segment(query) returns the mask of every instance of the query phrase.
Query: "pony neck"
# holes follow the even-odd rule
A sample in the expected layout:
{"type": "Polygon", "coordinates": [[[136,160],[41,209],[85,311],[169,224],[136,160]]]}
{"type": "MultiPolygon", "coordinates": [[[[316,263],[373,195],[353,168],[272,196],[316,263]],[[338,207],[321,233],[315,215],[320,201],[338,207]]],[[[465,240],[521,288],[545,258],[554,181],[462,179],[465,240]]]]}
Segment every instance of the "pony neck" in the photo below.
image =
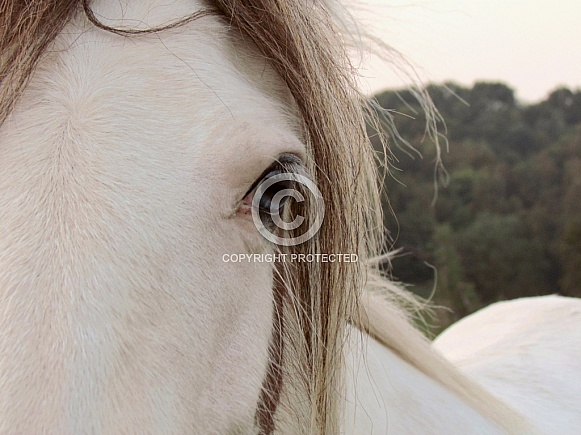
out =
{"type": "Polygon", "coordinates": [[[386,347],[371,337],[362,335],[359,331],[352,330],[354,348],[347,354],[347,397],[343,429],[345,434],[396,434],[409,433],[413,434],[426,433],[461,435],[468,433],[502,434],[503,431],[470,406],[458,396],[405,361],[392,350],[386,347]]]}
{"type": "Polygon", "coordinates": [[[350,331],[350,348],[347,352],[347,406],[345,420],[346,433],[372,433],[364,430],[372,428],[379,433],[429,433],[463,434],[468,433],[537,433],[527,419],[508,405],[468,378],[431,348],[430,344],[411,324],[405,313],[393,302],[403,290],[391,284],[381,292],[369,291],[362,295],[360,317],[353,322],[358,329],[354,328],[350,331]],[[358,428],[354,432],[348,428],[358,428]]]}

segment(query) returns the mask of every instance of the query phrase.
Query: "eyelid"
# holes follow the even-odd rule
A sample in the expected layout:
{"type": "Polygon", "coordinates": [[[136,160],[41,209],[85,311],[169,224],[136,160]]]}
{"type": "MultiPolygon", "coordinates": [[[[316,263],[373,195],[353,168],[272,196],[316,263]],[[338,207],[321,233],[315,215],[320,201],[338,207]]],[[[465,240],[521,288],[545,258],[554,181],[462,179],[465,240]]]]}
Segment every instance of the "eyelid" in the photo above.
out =
{"type": "Polygon", "coordinates": [[[291,153],[282,153],[277,160],[280,164],[287,164],[294,165],[297,167],[304,167],[304,164],[301,158],[295,154],[291,153]]]}
{"type": "Polygon", "coordinates": [[[283,153],[277,158],[275,162],[271,165],[267,169],[262,175],[263,178],[267,173],[276,169],[282,169],[286,172],[290,172],[297,171],[304,172],[305,167],[303,162],[301,158],[295,154],[291,153],[283,153]]]}
{"type": "Polygon", "coordinates": [[[253,183],[243,197],[244,198],[249,195],[268,174],[277,170],[288,173],[297,172],[303,173],[305,171],[305,167],[300,157],[292,153],[282,153],[268,168],[267,167],[253,183]]]}

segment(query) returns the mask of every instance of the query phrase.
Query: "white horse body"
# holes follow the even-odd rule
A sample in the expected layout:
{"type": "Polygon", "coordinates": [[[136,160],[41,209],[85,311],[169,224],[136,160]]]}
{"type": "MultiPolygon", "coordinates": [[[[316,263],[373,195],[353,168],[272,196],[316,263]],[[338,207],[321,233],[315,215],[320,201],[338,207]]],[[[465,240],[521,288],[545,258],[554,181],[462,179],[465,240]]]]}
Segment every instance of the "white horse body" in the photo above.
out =
{"type": "MultiPolygon", "coordinates": [[[[0,433],[254,433],[254,415],[269,357],[268,350],[273,321],[273,270],[269,263],[224,263],[223,254],[272,252],[247,216],[236,213],[247,188],[281,153],[306,154],[289,92],[253,46],[212,16],[179,27],[136,38],[123,38],[94,28],[83,16],[68,24],[37,68],[22,96],[0,130],[0,433]]],[[[581,396],[578,378],[570,379],[579,367],[579,315],[569,315],[574,332],[557,330],[565,308],[552,310],[550,328],[509,316],[485,318],[485,333],[469,319],[442,336],[435,345],[457,365],[546,431],[563,415],[561,434],[581,425],[574,405],[581,396]],[[498,343],[490,340],[494,320],[506,340],[498,343]],[[511,346],[528,340],[536,345],[515,355],[511,346]],[[529,382],[528,374],[550,370],[543,382],[529,382]],[[482,347],[471,347],[474,340],[482,340],[482,347]]],[[[398,350],[382,346],[372,339],[360,341],[352,330],[353,342],[348,356],[350,377],[345,432],[359,434],[378,433],[501,433],[482,413],[410,363],[398,350]]],[[[106,24],[129,28],[146,28],[170,22],[203,6],[202,1],[99,1],[91,2],[96,15],[106,24]]],[[[410,334],[410,341],[420,343],[419,333],[410,334]]]]}
{"type": "MultiPolygon", "coordinates": [[[[471,315],[446,330],[435,340],[433,347],[464,373],[506,404],[507,408],[523,416],[531,424],[525,433],[517,427],[511,433],[577,434],[581,423],[581,414],[578,405],[581,394],[581,345],[581,300],[554,296],[545,296],[498,303],[471,315]]],[[[355,340],[348,363],[350,377],[345,425],[346,433],[361,434],[496,434],[505,432],[486,419],[460,397],[422,373],[392,350],[372,338],[354,334],[355,340]]]]}
{"type": "Polygon", "coordinates": [[[477,434],[503,434],[501,430],[458,397],[439,383],[435,381],[404,360],[392,350],[370,337],[360,335],[355,330],[353,336],[361,338],[355,342],[347,364],[348,390],[344,427],[345,434],[362,435],[405,434],[413,435],[428,434],[454,435],[477,434]]]}
{"type": "Polygon", "coordinates": [[[497,303],[463,319],[443,332],[434,342],[434,348],[465,373],[524,415],[546,434],[577,434],[581,425],[581,411],[579,406],[581,395],[581,300],[554,296],[544,296],[497,303]]]}

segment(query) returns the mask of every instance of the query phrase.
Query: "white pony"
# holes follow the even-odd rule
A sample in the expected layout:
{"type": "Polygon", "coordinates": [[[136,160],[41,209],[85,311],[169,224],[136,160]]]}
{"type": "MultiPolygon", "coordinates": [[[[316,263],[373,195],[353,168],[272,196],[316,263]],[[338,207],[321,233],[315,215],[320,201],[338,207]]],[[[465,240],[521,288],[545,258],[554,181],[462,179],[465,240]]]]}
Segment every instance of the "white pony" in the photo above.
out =
{"type": "MultiPolygon", "coordinates": [[[[374,235],[381,223],[372,152],[366,140],[364,114],[349,64],[341,8],[323,1],[289,0],[81,0],[2,1],[0,55],[0,433],[192,433],[196,434],[467,433],[574,433],[581,425],[581,416],[574,404],[580,402],[580,302],[556,297],[501,304],[458,324],[436,342],[436,347],[467,373],[463,374],[439,356],[413,327],[399,303],[410,297],[366,268],[366,259],[378,253],[379,238],[374,235]],[[259,234],[251,218],[253,187],[271,173],[308,172],[325,198],[326,217],[317,236],[296,247],[276,248],[259,234]],[[356,254],[360,262],[225,262],[226,254],[273,254],[277,249],[289,254],[356,254]]],[[[314,219],[307,201],[307,223],[314,219]]],[[[300,212],[296,202],[288,212],[300,212]]]]}

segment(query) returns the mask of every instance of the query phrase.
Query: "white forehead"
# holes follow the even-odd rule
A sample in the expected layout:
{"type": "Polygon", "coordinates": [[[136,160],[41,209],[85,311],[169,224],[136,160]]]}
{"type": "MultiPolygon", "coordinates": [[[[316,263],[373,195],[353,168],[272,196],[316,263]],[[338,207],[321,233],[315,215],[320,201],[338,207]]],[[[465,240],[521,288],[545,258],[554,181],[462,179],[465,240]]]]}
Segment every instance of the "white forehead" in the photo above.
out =
{"type": "MultiPolygon", "coordinates": [[[[37,190],[41,202],[44,194],[41,188],[56,179],[46,170],[52,167],[64,181],[81,180],[75,188],[92,197],[102,188],[104,198],[133,216],[140,210],[146,210],[157,219],[178,220],[171,212],[182,213],[180,220],[195,216],[199,224],[205,215],[212,224],[220,217],[232,216],[248,188],[282,152],[305,154],[298,121],[289,92],[258,50],[218,16],[205,16],[181,26],[154,33],[124,37],[96,27],[81,12],[73,23],[68,24],[38,66],[18,104],[0,131],[0,139],[12,145],[0,148],[0,171],[4,171],[4,180],[25,178],[28,186],[37,190]]],[[[149,27],[167,24],[199,11],[203,6],[200,2],[159,0],[146,2],[91,1],[96,18],[105,24],[119,28],[149,27]]],[[[175,222],[174,229],[183,224],[175,222]]]]}
{"type": "MultiPolygon", "coordinates": [[[[31,81],[31,87],[39,86],[53,90],[47,100],[54,103],[45,109],[50,112],[50,118],[57,118],[60,110],[63,116],[87,131],[94,127],[96,136],[107,131],[98,128],[106,126],[123,141],[123,134],[131,134],[134,141],[142,134],[148,143],[154,134],[163,142],[173,142],[177,145],[195,145],[195,152],[208,161],[220,154],[220,165],[225,159],[236,160],[242,153],[247,159],[273,159],[281,150],[302,153],[302,146],[297,139],[299,128],[289,93],[277,75],[253,46],[216,16],[204,16],[185,25],[151,34],[122,37],[94,27],[83,18],[79,24],[67,27],[54,52],[58,58],[56,65],[50,61],[45,64],[50,70],[46,80],[31,81]],[[217,146],[217,142],[224,143],[226,137],[228,146],[217,146]]],[[[198,1],[170,1],[165,0],[133,1],[92,1],[95,16],[104,24],[118,28],[144,29],[175,22],[202,9],[204,4],[198,1]]]]}

